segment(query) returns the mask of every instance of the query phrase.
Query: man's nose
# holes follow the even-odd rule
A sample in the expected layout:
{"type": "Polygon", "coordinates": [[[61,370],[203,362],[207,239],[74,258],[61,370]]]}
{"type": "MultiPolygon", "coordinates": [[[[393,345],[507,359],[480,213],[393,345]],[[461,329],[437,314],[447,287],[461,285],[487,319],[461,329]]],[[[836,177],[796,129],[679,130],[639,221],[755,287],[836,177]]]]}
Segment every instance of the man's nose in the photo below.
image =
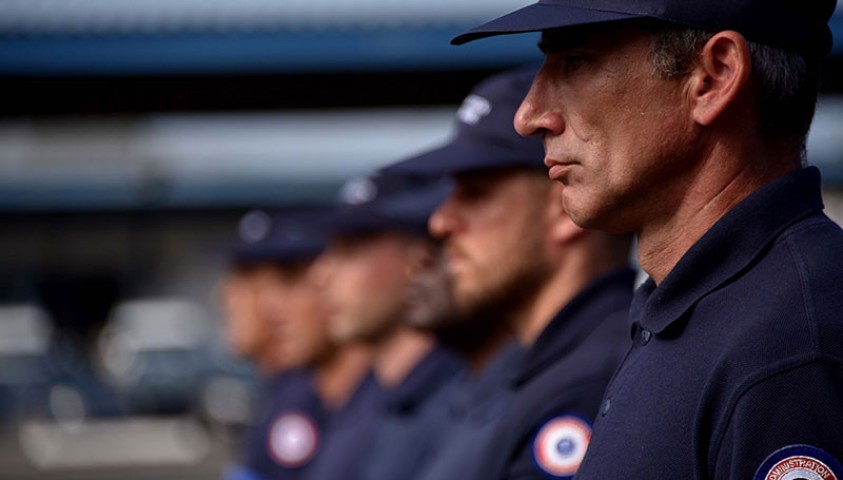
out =
{"type": "Polygon", "coordinates": [[[437,207],[428,219],[428,230],[433,237],[439,239],[445,239],[449,234],[453,225],[453,218],[451,205],[452,199],[448,198],[437,207]]]}
{"type": "Polygon", "coordinates": [[[516,113],[514,119],[514,126],[517,132],[523,136],[552,134],[561,135],[565,128],[565,121],[559,110],[560,100],[550,94],[552,84],[548,78],[544,66],[534,79],[531,87],[516,113]]]}
{"type": "Polygon", "coordinates": [[[516,112],[514,119],[514,126],[516,131],[522,136],[528,136],[536,134],[537,127],[535,120],[538,115],[538,106],[535,101],[532,87],[516,112]]]}

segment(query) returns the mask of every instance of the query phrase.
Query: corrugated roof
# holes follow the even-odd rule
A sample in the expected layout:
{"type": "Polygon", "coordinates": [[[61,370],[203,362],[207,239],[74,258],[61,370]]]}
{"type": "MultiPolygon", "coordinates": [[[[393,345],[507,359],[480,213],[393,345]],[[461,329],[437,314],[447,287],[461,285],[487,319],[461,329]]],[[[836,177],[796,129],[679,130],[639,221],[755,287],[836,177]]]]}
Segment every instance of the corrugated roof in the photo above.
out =
{"type": "MultiPolygon", "coordinates": [[[[481,22],[534,2],[527,0],[0,0],[0,75],[113,75],[255,73],[493,67],[505,67],[532,60],[536,53],[534,37],[522,35],[487,40],[456,49],[448,44],[449,38],[481,22]]],[[[834,54],[843,54],[843,7],[839,7],[831,23],[836,38],[834,54]]]]}

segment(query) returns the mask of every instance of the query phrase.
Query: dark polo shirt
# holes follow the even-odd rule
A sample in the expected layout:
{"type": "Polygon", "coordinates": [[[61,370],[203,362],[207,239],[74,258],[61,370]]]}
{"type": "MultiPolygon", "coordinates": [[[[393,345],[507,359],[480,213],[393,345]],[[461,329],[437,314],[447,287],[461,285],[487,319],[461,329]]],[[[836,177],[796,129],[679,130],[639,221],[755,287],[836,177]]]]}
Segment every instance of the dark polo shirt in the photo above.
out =
{"type": "Polygon", "coordinates": [[[594,431],[590,449],[577,480],[652,479],[812,479],[843,478],[839,461],[843,456],[843,231],[823,214],[819,171],[808,167],[762,187],[726,214],[689,250],[659,286],[648,280],[636,293],[630,315],[633,346],[607,390],[594,431]]]}
{"type": "Polygon", "coordinates": [[[486,448],[476,479],[518,479],[573,478],[588,446],[593,421],[598,412],[605,388],[630,345],[627,318],[634,287],[635,273],[632,269],[620,269],[593,280],[557,314],[528,351],[525,361],[511,381],[512,397],[494,435],[494,439],[486,448]]]}

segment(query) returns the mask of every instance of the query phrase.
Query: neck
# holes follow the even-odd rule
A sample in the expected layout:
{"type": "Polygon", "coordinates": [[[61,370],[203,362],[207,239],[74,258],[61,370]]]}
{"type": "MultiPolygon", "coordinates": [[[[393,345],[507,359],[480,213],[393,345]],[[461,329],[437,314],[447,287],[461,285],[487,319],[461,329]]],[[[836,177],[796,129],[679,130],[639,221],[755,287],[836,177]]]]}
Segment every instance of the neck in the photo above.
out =
{"type": "Polygon", "coordinates": [[[434,347],[435,341],[431,335],[405,327],[399,327],[379,342],[374,348],[373,368],[380,384],[387,388],[393,388],[400,384],[412,370],[434,347]]]}
{"type": "Polygon", "coordinates": [[[371,360],[371,353],[367,347],[357,344],[341,346],[333,356],[315,368],[315,383],[317,392],[324,405],[330,410],[336,410],[342,407],[347,401],[369,369],[371,360]]]}
{"type": "Polygon", "coordinates": [[[524,306],[519,315],[513,318],[517,336],[521,344],[526,347],[533,345],[555,316],[595,279],[603,275],[628,265],[628,247],[617,245],[618,240],[613,240],[601,232],[585,232],[580,238],[565,245],[554,260],[554,269],[537,293],[533,300],[524,306]]]}
{"type": "Polygon", "coordinates": [[[775,161],[774,157],[764,157],[760,149],[753,154],[769,160],[762,168],[757,163],[750,163],[735,155],[724,154],[718,155],[722,149],[716,149],[698,169],[688,173],[690,177],[680,184],[682,192],[676,192],[672,197],[676,202],[663,200],[664,204],[673,206],[666,214],[646,225],[638,231],[638,254],[640,266],[659,285],[690,248],[724,215],[758,188],[794,170],[793,163],[775,161]]]}
{"type": "Polygon", "coordinates": [[[570,301],[579,289],[579,283],[567,283],[564,278],[570,276],[561,271],[555,271],[550,281],[546,282],[533,301],[527,302],[512,317],[516,335],[522,346],[528,347],[532,345],[559,310],[570,301]]]}

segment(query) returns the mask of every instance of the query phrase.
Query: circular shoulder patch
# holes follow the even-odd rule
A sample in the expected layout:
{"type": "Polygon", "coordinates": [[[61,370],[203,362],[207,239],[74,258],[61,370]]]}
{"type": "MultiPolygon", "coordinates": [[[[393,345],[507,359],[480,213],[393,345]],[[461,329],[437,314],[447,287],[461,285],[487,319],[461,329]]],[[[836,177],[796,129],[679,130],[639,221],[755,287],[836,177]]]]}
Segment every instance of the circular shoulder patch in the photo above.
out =
{"type": "Polygon", "coordinates": [[[320,441],[318,427],[311,417],[301,412],[286,412],[277,416],[273,422],[268,435],[268,445],[271,456],[279,465],[289,468],[301,467],[310,461],[316,453],[320,441]]]}
{"type": "Polygon", "coordinates": [[[572,478],[577,471],[584,457],[591,438],[592,429],[588,422],[575,415],[562,415],[547,421],[538,431],[533,441],[532,450],[534,462],[543,472],[554,478],[567,479],[572,478]]]}
{"type": "Polygon", "coordinates": [[[774,452],[764,461],[756,472],[752,480],[843,480],[843,469],[839,461],[823,450],[809,445],[791,445],[774,452]]]}

